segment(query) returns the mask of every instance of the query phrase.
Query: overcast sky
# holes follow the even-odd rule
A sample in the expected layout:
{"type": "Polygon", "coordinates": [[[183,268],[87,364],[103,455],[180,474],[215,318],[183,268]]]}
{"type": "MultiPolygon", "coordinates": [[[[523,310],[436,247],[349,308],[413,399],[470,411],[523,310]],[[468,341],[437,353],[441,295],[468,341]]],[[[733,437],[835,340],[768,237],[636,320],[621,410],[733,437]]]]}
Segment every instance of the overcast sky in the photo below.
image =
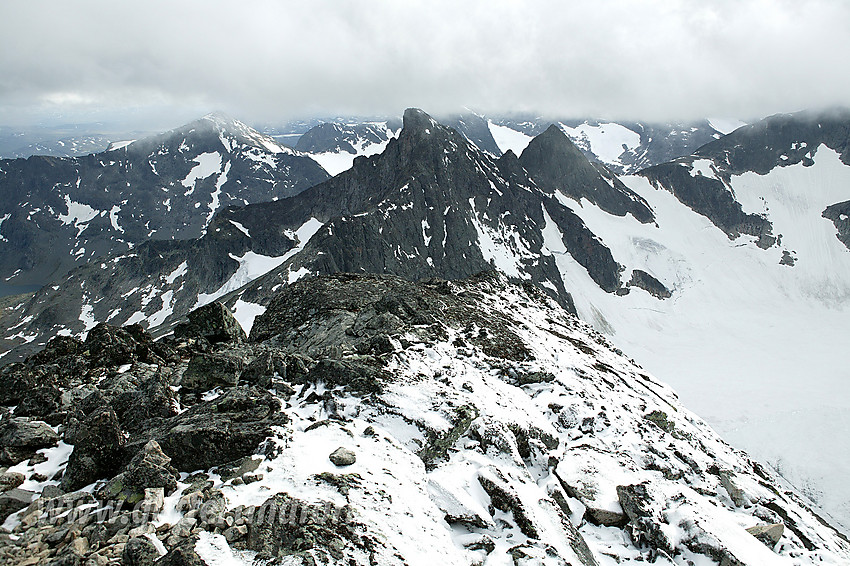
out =
{"type": "Polygon", "coordinates": [[[467,108],[490,113],[524,111],[561,116],[591,116],[607,118],[676,119],[711,116],[748,118],[805,108],[850,103],[850,1],[762,0],[550,1],[464,0],[274,1],[226,2],[209,0],[75,1],[4,0],[0,9],[0,124],[20,124],[57,116],[70,121],[107,120],[124,115],[142,125],[156,119],[176,124],[217,109],[248,122],[272,122],[312,115],[353,114],[400,114],[406,106],[417,106],[436,114],[467,108]]]}

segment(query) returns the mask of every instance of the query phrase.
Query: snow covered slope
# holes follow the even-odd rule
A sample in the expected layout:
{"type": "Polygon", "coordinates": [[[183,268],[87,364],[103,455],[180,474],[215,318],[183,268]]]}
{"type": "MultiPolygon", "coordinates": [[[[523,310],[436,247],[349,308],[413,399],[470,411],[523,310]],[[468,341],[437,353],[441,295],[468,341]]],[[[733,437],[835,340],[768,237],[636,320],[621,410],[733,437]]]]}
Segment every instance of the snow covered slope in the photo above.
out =
{"type": "MultiPolygon", "coordinates": [[[[539,565],[612,566],[616,564],[841,565],[850,561],[850,543],[813,513],[801,494],[721,440],[707,425],[680,404],[675,394],[536,288],[506,284],[505,276],[492,274],[462,281],[413,283],[391,276],[342,274],[301,280],[276,294],[245,340],[220,307],[192,316],[203,325],[189,325],[156,344],[139,328],[123,331],[102,326],[84,342],[60,338],[6,379],[26,381],[26,371],[56,373],[59,367],[76,367],[74,373],[54,375],[62,410],[83,420],[45,441],[43,465],[8,452],[34,502],[6,518],[0,538],[0,558],[13,565],[80,554],[85,558],[122,552],[126,563],[139,546],[165,562],[233,566],[257,564],[438,565],[539,565]],[[121,463],[111,467],[84,464],[94,450],[121,456],[121,463]],[[62,543],[63,529],[83,524],[76,538],[101,542],[95,546],[62,543]],[[216,374],[197,370],[210,361],[227,368],[216,374]],[[62,474],[61,480],[35,476],[49,466],[62,474]],[[96,538],[103,527],[120,536],[96,538]],[[119,432],[116,444],[100,444],[119,432]]],[[[20,408],[32,406],[25,391],[5,432],[32,423],[20,408]]]]}
{"type": "Polygon", "coordinates": [[[809,161],[773,168],[765,174],[750,172],[730,173],[728,163],[696,158],[674,165],[689,170],[690,175],[720,179],[747,213],[762,215],[770,224],[778,242],[763,250],[757,237],[744,234],[730,239],[706,217],[686,207],[660,184],[654,188],[644,177],[624,177],[624,182],[651,205],[658,225],[642,224],[629,217],[614,217],[585,200],[575,210],[593,232],[599,236],[625,270],[626,281],[635,269],[649,273],[673,293],[663,300],[635,289],[625,296],[603,293],[569,255],[556,256],[566,287],[572,291],[578,313],[681,393],[684,403],[707,420],[729,441],[775,467],[850,529],[850,489],[845,480],[850,443],[850,373],[845,362],[850,316],[850,251],[837,237],[836,226],[822,214],[829,205],[850,199],[850,170],[836,151],[822,144],[807,149],[809,161]]]}
{"type": "Polygon", "coordinates": [[[56,286],[4,309],[6,348],[28,341],[31,348],[58,332],[81,336],[98,321],[172,325],[196,305],[216,296],[227,302],[246,326],[252,326],[277,292],[309,275],[348,272],[392,273],[414,281],[436,276],[455,280],[495,267],[517,282],[536,286],[593,325],[640,362],[683,391],[696,410],[763,461],[773,464],[847,525],[846,456],[845,430],[848,393],[841,357],[845,351],[848,289],[848,200],[850,149],[846,115],[779,116],[742,128],[701,148],[697,154],[643,170],[640,176],[619,179],[600,163],[591,164],[556,125],[529,142],[518,158],[511,150],[498,159],[418,110],[409,109],[399,136],[391,140],[382,154],[356,160],[351,169],[292,198],[270,203],[222,209],[202,238],[194,241],[146,244],[121,257],[83,267],[56,286]]]}

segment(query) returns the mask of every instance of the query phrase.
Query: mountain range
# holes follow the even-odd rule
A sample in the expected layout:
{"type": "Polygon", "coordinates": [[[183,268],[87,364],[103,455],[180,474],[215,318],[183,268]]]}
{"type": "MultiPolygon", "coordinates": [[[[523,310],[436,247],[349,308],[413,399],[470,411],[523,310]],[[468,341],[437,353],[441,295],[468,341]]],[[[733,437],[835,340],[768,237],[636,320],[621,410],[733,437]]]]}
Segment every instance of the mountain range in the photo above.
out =
{"type": "Polygon", "coordinates": [[[850,113],[841,110],[773,116],[721,136],[713,127],[673,129],[667,145],[648,145],[657,131],[647,127],[617,149],[594,141],[600,132],[629,140],[613,123],[554,123],[544,127],[528,121],[492,121],[479,116],[462,117],[450,128],[419,110],[409,109],[399,126],[390,122],[314,127],[290,150],[236,122],[213,116],[162,137],[156,144],[143,140],[87,158],[52,160],[37,158],[1,162],[5,186],[17,186],[18,204],[0,224],[0,233],[8,242],[3,266],[25,266],[12,282],[51,278],[51,283],[30,296],[7,298],[2,315],[5,361],[21,360],[55,336],[84,336],[102,322],[118,325],[142,324],[157,336],[169,333],[193,310],[219,300],[228,306],[247,333],[274,307],[279,295],[318,276],[346,273],[390,274],[409,281],[468,278],[494,268],[512,282],[545,295],[562,310],[577,315],[650,370],[679,389],[688,404],[734,442],[777,469],[847,527],[850,496],[842,474],[850,448],[846,437],[812,440],[809,428],[847,427],[847,374],[843,360],[850,281],[850,167],[850,113]],[[55,227],[54,240],[75,260],[49,269],[23,243],[28,226],[55,227]],[[342,156],[351,163],[332,178],[308,156],[342,156]],[[135,187],[136,200],[108,201],[114,186],[135,187]],[[26,193],[37,178],[45,193],[26,193]],[[13,252],[30,254],[14,265],[13,252]]]}
{"type": "Polygon", "coordinates": [[[329,177],[327,173],[312,160],[237,122],[215,114],[173,131],[130,143],[114,144],[109,151],[73,158],[41,156],[0,161],[0,189],[5,197],[0,207],[0,239],[0,270],[6,285],[43,285],[64,275],[71,268],[96,257],[126,251],[149,239],[186,239],[199,237],[220,207],[290,196],[329,177]]]}

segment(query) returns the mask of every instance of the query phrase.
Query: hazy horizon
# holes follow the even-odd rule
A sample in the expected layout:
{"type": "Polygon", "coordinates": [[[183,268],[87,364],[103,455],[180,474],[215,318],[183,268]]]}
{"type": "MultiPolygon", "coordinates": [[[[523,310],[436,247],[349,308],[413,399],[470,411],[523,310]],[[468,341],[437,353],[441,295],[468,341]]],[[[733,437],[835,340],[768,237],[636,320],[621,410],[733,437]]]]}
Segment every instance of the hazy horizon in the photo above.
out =
{"type": "Polygon", "coordinates": [[[707,117],[754,119],[777,113],[844,104],[850,99],[850,78],[840,57],[850,50],[850,4],[820,1],[723,0],[698,5],[682,0],[632,2],[474,1],[458,4],[442,0],[428,2],[310,3],[260,1],[245,5],[217,1],[118,3],[13,0],[4,4],[0,38],[0,125],[33,127],[39,124],[119,122],[127,129],[161,130],[176,126],[218,109],[251,124],[278,123],[310,117],[396,115],[412,105],[439,116],[466,107],[488,115],[521,112],[555,116],[654,121],[686,121],[707,117]]]}

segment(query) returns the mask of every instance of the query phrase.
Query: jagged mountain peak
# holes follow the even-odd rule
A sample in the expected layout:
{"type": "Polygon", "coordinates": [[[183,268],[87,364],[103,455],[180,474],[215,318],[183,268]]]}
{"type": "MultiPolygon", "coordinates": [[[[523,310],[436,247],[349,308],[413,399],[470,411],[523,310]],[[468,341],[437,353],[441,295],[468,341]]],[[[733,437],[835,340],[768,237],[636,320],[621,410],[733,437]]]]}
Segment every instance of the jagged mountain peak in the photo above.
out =
{"type": "Polygon", "coordinates": [[[601,163],[593,164],[558,126],[552,124],[544,132],[532,139],[519,157],[520,164],[525,168],[539,187],[550,194],[571,199],[580,203],[583,197],[609,213],[622,217],[629,213],[643,223],[653,221],[654,215],[646,201],[629,189],[601,163]]]}
{"type": "Polygon", "coordinates": [[[578,169],[588,171],[593,167],[585,156],[563,131],[556,124],[551,124],[544,132],[538,135],[531,140],[520,156],[521,160],[535,168],[545,162],[550,164],[551,176],[562,176],[567,169],[578,169]]]}
{"type": "Polygon", "coordinates": [[[414,136],[427,135],[445,128],[424,111],[417,108],[407,108],[403,115],[403,126],[401,135],[414,136]]]}

